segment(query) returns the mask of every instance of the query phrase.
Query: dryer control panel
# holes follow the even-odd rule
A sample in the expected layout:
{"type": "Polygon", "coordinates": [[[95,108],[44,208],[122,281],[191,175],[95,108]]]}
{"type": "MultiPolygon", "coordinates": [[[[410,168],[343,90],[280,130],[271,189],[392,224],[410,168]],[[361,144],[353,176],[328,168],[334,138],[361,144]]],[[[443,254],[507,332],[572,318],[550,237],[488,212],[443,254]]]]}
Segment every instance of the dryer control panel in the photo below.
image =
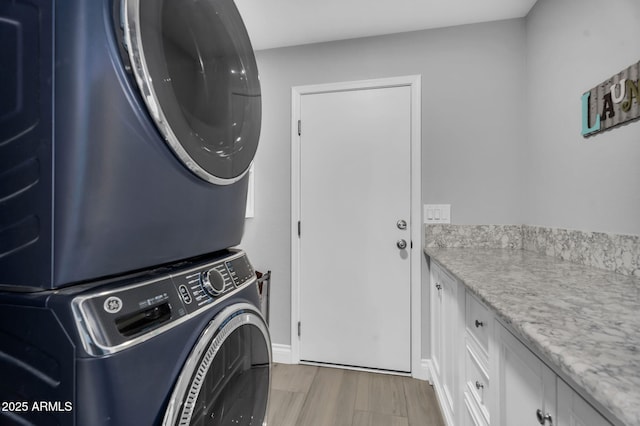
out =
{"type": "Polygon", "coordinates": [[[179,324],[228,298],[233,294],[256,280],[256,274],[244,251],[235,251],[228,255],[215,260],[194,265],[190,264],[183,268],[157,275],[141,281],[114,282],[98,290],[74,298],[72,305],[80,333],[87,353],[97,356],[113,353],[149,339],[179,324]]]}

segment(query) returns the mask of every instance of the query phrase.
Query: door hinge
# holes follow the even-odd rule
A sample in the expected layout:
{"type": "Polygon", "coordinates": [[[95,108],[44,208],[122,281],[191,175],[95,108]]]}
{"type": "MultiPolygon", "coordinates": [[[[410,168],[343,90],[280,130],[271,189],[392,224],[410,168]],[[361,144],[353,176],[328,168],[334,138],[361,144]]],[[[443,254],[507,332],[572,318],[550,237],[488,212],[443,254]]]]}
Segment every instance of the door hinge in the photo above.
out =
{"type": "Polygon", "coordinates": [[[301,120],[298,120],[297,124],[298,128],[298,135],[301,136],[301,120]]]}
{"type": "Polygon", "coordinates": [[[414,242],[410,241],[410,246],[411,250],[413,247],[413,243],[414,242]]]}
{"type": "Polygon", "coordinates": [[[302,336],[301,335],[301,323],[300,320],[297,324],[297,327],[298,337],[302,336]]]}
{"type": "Polygon", "coordinates": [[[301,234],[301,221],[298,221],[297,226],[298,235],[300,238],[301,234]]]}

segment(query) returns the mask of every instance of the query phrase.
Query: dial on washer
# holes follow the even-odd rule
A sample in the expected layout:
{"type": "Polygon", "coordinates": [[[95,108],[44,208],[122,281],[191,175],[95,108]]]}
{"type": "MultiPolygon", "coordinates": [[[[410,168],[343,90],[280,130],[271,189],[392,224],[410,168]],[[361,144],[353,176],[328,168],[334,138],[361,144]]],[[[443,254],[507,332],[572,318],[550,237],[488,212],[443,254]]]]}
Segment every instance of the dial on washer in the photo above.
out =
{"type": "Polygon", "coordinates": [[[221,294],[224,290],[225,285],[223,276],[215,269],[210,269],[210,270],[203,272],[200,277],[201,284],[203,288],[209,295],[214,296],[221,294]]]}

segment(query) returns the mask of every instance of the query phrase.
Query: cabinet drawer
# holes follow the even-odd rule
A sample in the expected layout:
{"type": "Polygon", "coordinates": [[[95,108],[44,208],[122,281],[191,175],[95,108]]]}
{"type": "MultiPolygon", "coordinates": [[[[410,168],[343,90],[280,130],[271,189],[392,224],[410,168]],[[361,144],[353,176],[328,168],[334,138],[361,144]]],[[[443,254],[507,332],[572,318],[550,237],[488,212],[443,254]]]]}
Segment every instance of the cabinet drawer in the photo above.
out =
{"type": "Polygon", "coordinates": [[[466,303],[466,325],[469,333],[477,342],[484,352],[484,356],[488,357],[488,346],[490,331],[492,323],[491,319],[492,317],[491,313],[488,308],[483,305],[476,297],[469,292],[467,292],[466,303]]]}
{"type": "Polygon", "coordinates": [[[462,414],[462,426],[486,426],[488,425],[481,414],[479,414],[479,411],[473,399],[468,392],[464,392],[464,408],[462,414]]]}
{"type": "Polygon", "coordinates": [[[486,422],[489,423],[490,419],[489,407],[490,389],[490,380],[487,372],[487,368],[483,364],[479,357],[475,352],[470,345],[467,344],[465,362],[465,390],[476,404],[479,410],[482,414],[486,422]]]}

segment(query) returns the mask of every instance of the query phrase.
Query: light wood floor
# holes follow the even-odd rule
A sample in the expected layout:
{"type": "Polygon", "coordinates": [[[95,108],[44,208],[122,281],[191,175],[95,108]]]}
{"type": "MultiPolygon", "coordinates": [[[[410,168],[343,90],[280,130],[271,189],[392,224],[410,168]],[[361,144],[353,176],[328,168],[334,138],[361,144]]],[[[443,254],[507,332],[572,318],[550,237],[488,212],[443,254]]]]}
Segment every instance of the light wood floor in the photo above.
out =
{"type": "Polygon", "coordinates": [[[274,364],[272,372],[272,382],[268,420],[268,426],[444,426],[439,407],[432,387],[426,382],[407,377],[303,365],[274,364]]]}

